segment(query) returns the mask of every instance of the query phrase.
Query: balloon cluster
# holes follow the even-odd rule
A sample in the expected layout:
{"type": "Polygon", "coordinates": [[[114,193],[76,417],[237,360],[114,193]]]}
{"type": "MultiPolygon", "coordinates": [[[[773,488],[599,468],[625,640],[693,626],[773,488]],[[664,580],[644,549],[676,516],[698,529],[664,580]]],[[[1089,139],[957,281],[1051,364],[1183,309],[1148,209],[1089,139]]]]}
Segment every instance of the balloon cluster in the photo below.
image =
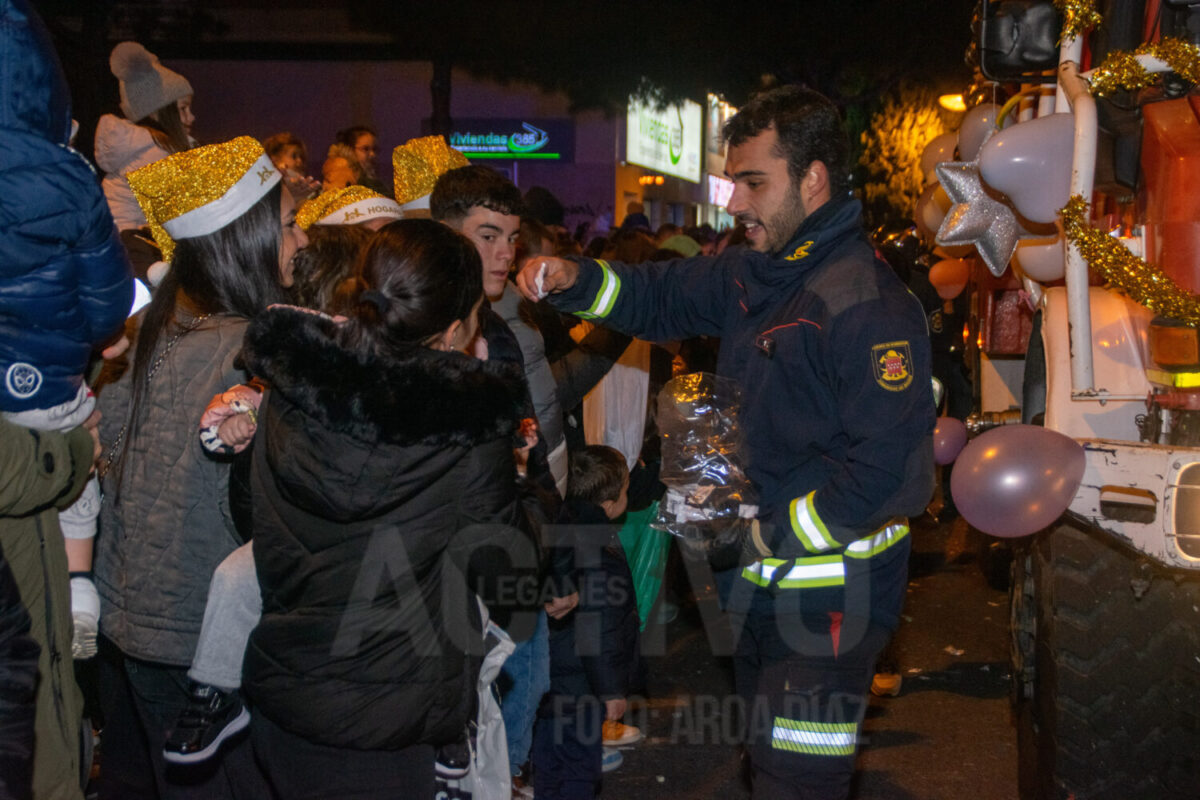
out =
{"type": "Polygon", "coordinates": [[[914,212],[920,232],[957,257],[973,251],[996,277],[1006,270],[1024,238],[1034,239],[1038,248],[1026,254],[1032,269],[1024,274],[1043,283],[1062,278],[1064,239],[1052,228],[1068,198],[1074,141],[1074,119],[1072,114],[1050,114],[1017,124],[1002,125],[1012,100],[1004,108],[992,102],[979,103],[966,113],[957,133],[942,134],[929,142],[922,153],[920,168],[927,183],[914,212]]]}

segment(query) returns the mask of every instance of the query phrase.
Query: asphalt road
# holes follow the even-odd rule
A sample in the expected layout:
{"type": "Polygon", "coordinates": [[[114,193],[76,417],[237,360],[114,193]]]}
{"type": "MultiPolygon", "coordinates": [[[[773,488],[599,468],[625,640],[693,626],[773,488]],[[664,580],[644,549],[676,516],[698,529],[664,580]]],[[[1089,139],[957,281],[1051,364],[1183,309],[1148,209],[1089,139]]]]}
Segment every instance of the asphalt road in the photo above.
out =
{"type": "MultiPolygon", "coordinates": [[[[892,648],[904,680],[898,697],[873,698],[867,715],[853,798],[868,800],[1017,800],[1016,740],[1008,698],[1008,593],[989,587],[977,561],[978,542],[967,534],[965,524],[940,525],[927,518],[914,523],[909,590],[903,621],[892,648]]],[[[648,700],[630,715],[647,733],[646,741],[624,750],[624,766],[604,777],[603,798],[680,798],[738,800],[751,796],[728,699],[733,687],[730,659],[716,657],[701,617],[704,604],[712,599],[708,586],[691,592],[685,573],[678,572],[670,585],[681,601],[681,614],[667,625],[648,626],[642,641],[648,656],[648,700]]]]}

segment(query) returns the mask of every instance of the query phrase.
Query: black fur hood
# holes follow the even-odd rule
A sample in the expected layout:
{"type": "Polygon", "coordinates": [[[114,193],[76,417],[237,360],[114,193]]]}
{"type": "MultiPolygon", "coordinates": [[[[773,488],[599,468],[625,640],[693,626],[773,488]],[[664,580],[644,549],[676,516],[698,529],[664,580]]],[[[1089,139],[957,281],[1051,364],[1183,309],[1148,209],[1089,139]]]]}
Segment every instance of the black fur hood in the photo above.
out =
{"type": "Polygon", "coordinates": [[[482,361],[463,354],[416,348],[403,359],[361,358],[339,346],[333,337],[338,324],[326,316],[306,310],[277,306],[258,316],[247,331],[242,355],[248,368],[303,413],[331,432],[347,435],[366,444],[430,445],[451,444],[471,446],[514,431],[523,395],[522,376],[514,365],[482,361]]]}

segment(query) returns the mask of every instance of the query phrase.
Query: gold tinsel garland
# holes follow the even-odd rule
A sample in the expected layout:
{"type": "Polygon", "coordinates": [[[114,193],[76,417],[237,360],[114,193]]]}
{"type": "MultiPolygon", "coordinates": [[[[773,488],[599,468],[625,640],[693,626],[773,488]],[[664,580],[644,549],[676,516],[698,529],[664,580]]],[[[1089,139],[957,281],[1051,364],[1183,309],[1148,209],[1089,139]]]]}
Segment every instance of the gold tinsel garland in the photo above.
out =
{"type": "Polygon", "coordinates": [[[1080,196],[1075,194],[1061,212],[1066,236],[1078,249],[1090,268],[1111,285],[1125,292],[1135,301],[1158,314],[1180,320],[1194,326],[1200,326],[1200,297],[1185,290],[1159,268],[1144,261],[1133,254],[1119,241],[1107,233],[1088,224],[1088,203],[1080,196]]]}
{"type": "Polygon", "coordinates": [[[1136,55],[1148,55],[1166,62],[1173,70],[1190,83],[1200,83],[1200,48],[1178,38],[1167,38],[1159,42],[1143,44],[1132,53],[1121,51],[1112,52],[1089,76],[1092,95],[1103,97],[1119,89],[1136,90],[1151,85],[1158,77],[1148,72],[1136,60],[1136,55]]]}
{"type": "Polygon", "coordinates": [[[1055,0],[1055,5],[1064,17],[1064,23],[1061,34],[1060,42],[1076,38],[1089,28],[1099,25],[1103,17],[1096,11],[1094,0],[1055,0]]]}

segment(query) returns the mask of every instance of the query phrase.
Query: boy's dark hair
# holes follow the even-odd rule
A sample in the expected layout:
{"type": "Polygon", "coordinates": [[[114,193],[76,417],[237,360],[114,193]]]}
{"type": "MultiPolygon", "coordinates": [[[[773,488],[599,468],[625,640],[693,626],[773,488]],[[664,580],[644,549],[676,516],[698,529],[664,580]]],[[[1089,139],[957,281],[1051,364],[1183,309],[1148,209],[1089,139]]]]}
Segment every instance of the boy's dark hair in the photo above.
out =
{"type": "Polygon", "coordinates": [[[460,222],[475,207],[483,207],[502,214],[521,216],[525,211],[522,196],[516,186],[499,172],[481,165],[469,165],[448,171],[438,179],[430,197],[430,211],[433,219],[452,224],[460,222]]]}
{"type": "Polygon", "coordinates": [[[798,185],[811,162],[818,160],[824,163],[829,175],[831,198],[839,198],[849,192],[849,145],[838,109],[829,99],[814,91],[794,86],[784,86],[757,95],[726,123],[723,129],[723,138],[731,146],[739,145],[773,127],[778,135],[778,154],[787,160],[790,179],[798,185]]]}
{"type": "Polygon", "coordinates": [[[601,445],[589,445],[574,454],[570,460],[569,480],[567,492],[567,499],[599,505],[604,502],[617,500],[628,474],[628,470],[625,457],[618,451],[613,448],[601,445]]]}

